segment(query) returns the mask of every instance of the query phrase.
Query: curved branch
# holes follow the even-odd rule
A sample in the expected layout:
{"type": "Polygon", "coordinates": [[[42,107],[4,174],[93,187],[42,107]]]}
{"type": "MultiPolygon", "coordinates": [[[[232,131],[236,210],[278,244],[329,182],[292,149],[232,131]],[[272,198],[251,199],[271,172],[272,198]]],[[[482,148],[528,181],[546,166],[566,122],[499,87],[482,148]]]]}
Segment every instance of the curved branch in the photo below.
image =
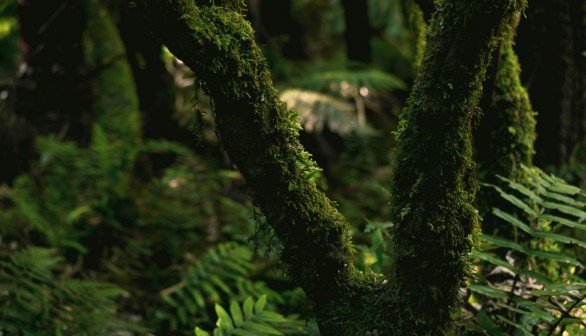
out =
{"type": "Polygon", "coordinates": [[[319,190],[311,179],[317,168],[297,139],[299,127],[294,113],[288,111],[286,105],[280,101],[274,88],[264,57],[254,41],[254,33],[249,24],[235,10],[213,5],[197,5],[192,1],[167,0],[136,2],[150,17],[154,29],[173,53],[190,67],[204,84],[204,88],[214,100],[217,128],[226,150],[245,178],[254,203],[262,210],[267,222],[275,231],[282,245],[281,257],[293,277],[302,287],[318,307],[329,304],[348,291],[348,285],[357,277],[352,262],[353,250],[350,241],[347,223],[328,198],[319,190]]]}

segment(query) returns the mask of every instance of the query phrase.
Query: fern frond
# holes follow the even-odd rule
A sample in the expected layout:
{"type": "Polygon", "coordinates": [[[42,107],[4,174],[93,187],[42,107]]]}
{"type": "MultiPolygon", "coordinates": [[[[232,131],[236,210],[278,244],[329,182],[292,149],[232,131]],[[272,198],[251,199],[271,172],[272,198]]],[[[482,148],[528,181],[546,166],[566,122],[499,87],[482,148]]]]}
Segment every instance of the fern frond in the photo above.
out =
{"type": "Polygon", "coordinates": [[[63,258],[55,256],[55,250],[33,247],[20,251],[3,251],[0,257],[0,331],[10,334],[45,335],[49,332],[57,332],[69,335],[110,335],[117,332],[142,332],[147,331],[137,325],[116,317],[116,301],[123,292],[120,288],[105,283],[74,279],[59,279],[53,274],[62,266],[63,258]]]}
{"type": "Polygon", "coordinates": [[[289,89],[284,91],[280,95],[280,99],[285,102],[290,109],[294,109],[298,114],[300,123],[308,133],[321,133],[326,127],[331,131],[342,136],[348,135],[354,131],[362,131],[367,132],[373,130],[365,125],[361,125],[356,118],[355,107],[348,103],[340,99],[324,94],[316,92],[297,89],[289,89]]]}
{"type": "MultiPolygon", "coordinates": [[[[266,295],[262,295],[258,300],[254,301],[252,297],[247,297],[242,306],[235,301],[231,301],[229,312],[220,305],[216,303],[215,310],[218,317],[216,324],[218,326],[213,330],[213,335],[223,335],[227,336],[234,335],[246,336],[259,335],[283,335],[295,333],[302,333],[305,323],[299,320],[294,316],[286,317],[266,307],[267,299],[266,295]]],[[[195,336],[208,336],[210,334],[196,326],[195,331],[195,336]]]]}
{"type": "Polygon", "coordinates": [[[389,92],[405,90],[407,86],[402,80],[389,73],[374,69],[368,69],[366,70],[332,70],[319,73],[315,73],[298,81],[296,84],[299,88],[341,96],[346,96],[353,95],[347,90],[355,90],[356,95],[361,88],[367,88],[368,92],[375,93],[389,92]]]}
{"type": "Polygon", "coordinates": [[[161,316],[168,320],[174,329],[178,330],[192,322],[195,317],[205,321],[210,318],[206,309],[209,305],[222,301],[226,298],[233,298],[239,296],[257,296],[268,294],[278,297],[278,294],[262,283],[249,280],[255,267],[252,261],[252,252],[249,247],[235,243],[224,243],[207,251],[203,257],[188,267],[187,272],[182,276],[182,281],[161,291],[161,298],[173,310],[172,314],[162,312],[161,316]]]}
{"type": "MultiPolygon", "coordinates": [[[[579,188],[569,185],[561,179],[545,173],[537,168],[522,167],[525,174],[524,181],[515,181],[500,177],[506,184],[506,188],[493,187],[507,201],[522,212],[525,218],[519,218],[517,214],[512,214],[497,208],[493,209],[493,214],[511,226],[511,230],[517,232],[515,241],[495,236],[481,235],[480,240],[483,244],[484,251],[473,251],[471,255],[480,267],[491,271],[483,280],[481,276],[469,289],[478,297],[485,297],[485,306],[490,302],[499,308],[491,312],[497,319],[492,322],[495,327],[498,323],[503,330],[534,334],[539,330],[548,330],[555,333],[563,319],[564,330],[576,330],[585,327],[583,322],[586,291],[586,281],[578,276],[577,270],[582,269],[584,260],[580,260],[586,248],[586,226],[582,222],[586,216],[586,204],[579,198],[583,193],[579,188]]],[[[484,320],[483,324],[487,327],[491,324],[484,320]]]]}

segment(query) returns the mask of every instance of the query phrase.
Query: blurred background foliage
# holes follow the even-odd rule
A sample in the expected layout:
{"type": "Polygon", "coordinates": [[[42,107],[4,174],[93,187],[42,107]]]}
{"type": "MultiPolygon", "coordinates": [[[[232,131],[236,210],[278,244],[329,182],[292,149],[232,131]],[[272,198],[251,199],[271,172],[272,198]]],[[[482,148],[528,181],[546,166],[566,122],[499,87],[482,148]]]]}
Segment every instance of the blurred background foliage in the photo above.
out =
{"type": "MultiPolygon", "coordinates": [[[[148,24],[123,0],[4,0],[0,4],[0,333],[35,335],[193,335],[207,335],[207,331],[222,335],[319,334],[307,298],[283,272],[265,240],[249,242],[262,218],[250,204],[244,180],[225,153],[214,129],[210,100],[198,88],[196,76],[147,32],[148,24]]],[[[247,0],[247,17],[266,56],[282,100],[298,112],[302,142],[323,170],[317,184],[335,201],[352,226],[358,268],[383,285],[391,242],[387,185],[391,175],[389,164],[394,144],[393,133],[421,61],[425,38],[425,21],[434,5],[425,1],[373,0],[247,0]]],[[[570,0],[532,3],[519,27],[518,50],[523,82],[538,113],[538,139],[535,164],[549,172],[529,167],[520,179],[490,185],[509,207],[492,211],[509,231],[501,236],[486,231],[472,256],[477,272],[467,293],[468,302],[456,315],[461,335],[576,335],[586,333],[584,318],[585,199],[581,189],[570,186],[586,184],[586,69],[584,53],[586,8],[570,0]],[[544,88],[535,77],[551,69],[559,75],[544,88]],[[557,67],[547,70],[543,58],[557,67]],[[547,10],[555,10],[558,15],[542,15],[547,10]],[[555,172],[571,184],[548,174],[555,172]],[[541,102],[544,95],[556,104],[541,102]]]]}

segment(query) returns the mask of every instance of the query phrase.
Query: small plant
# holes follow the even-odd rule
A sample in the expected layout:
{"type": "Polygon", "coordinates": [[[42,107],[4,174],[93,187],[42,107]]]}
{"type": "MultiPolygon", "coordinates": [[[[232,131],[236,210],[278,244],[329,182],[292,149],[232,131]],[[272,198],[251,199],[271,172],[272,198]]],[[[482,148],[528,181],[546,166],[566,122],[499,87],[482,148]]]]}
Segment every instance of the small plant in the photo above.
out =
{"type": "Polygon", "coordinates": [[[583,278],[584,266],[579,256],[584,256],[586,225],[582,223],[586,218],[586,205],[583,201],[584,194],[579,188],[569,185],[557,177],[548,175],[537,168],[523,168],[526,177],[521,183],[500,177],[508,184],[506,190],[493,186],[503,198],[520,210],[516,214],[493,208],[493,214],[510,225],[513,232],[513,240],[483,234],[480,238],[482,250],[474,250],[471,254],[480,272],[469,288],[472,293],[468,307],[476,316],[476,325],[468,331],[481,331],[490,335],[571,335],[586,334],[585,312],[586,284],[583,278]]]}
{"type": "Polygon", "coordinates": [[[117,316],[117,299],[125,293],[119,288],[107,283],[63,277],[58,277],[54,274],[63,267],[63,259],[57,256],[54,250],[31,246],[23,250],[13,251],[4,247],[0,253],[0,334],[15,335],[94,335],[111,335],[118,332],[145,332],[146,330],[117,316]]]}
{"type": "MultiPolygon", "coordinates": [[[[230,306],[230,314],[219,304],[215,304],[215,310],[218,317],[215,328],[213,332],[213,336],[226,336],[237,335],[242,336],[265,335],[283,335],[300,334],[302,333],[305,322],[298,320],[296,316],[290,316],[286,317],[266,307],[267,301],[267,296],[263,295],[256,301],[251,297],[247,297],[242,306],[235,301],[231,301],[230,306]]],[[[195,336],[210,336],[208,332],[196,327],[195,332],[195,336]]]]}

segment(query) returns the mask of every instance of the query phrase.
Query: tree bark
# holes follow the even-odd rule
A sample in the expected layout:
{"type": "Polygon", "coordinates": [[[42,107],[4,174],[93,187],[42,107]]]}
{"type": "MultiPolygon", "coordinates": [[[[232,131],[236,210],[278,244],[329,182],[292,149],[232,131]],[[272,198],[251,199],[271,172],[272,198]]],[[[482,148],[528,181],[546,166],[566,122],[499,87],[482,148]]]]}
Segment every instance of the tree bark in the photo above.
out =
{"type": "Polygon", "coordinates": [[[542,166],[568,164],[576,145],[581,141],[584,135],[583,127],[585,99],[584,58],[581,54],[584,49],[584,29],[583,22],[585,15],[583,2],[572,0],[533,0],[525,13],[527,17],[519,26],[516,47],[520,62],[523,66],[522,81],[528,89],[532,104],[538,114],[536,149],[535,163],[542,166]]]}
{"type": "Polygon", "coordinates": [[[504,18],[522,7],[523,1],[503,0],[467,1],[461,0],[443,1],[432,23],[430,36],[418,79],[411,97],[409,107],[403,115],[396,158],[393,188],[393,212],[396,225],[393,272],[389,284],[375,281],[356,271],[352,263],[353,251],[346,222],[326,196],[317,189],[311,177],[316,168],[299,143],[296,116],[279,101],[263,56],[254,42],[254,33],[238,12],[237,1],[212,4],[208,1],[170,0],[153,0],[136,3],[148,15],[153,28],[173,53],[193,69],[214,102],[218,131],[228,153],[247,181],[250,195],[266,217],[266,222],[275,232],[281,244],[281,257],[289,272],[314,303],[317,320],[323,335],[443,335],[450,329],[450,310],[458,304],[458,291],[467,275],[468,255],[477,218],[472,205],[475,188],[471,144],[471,122],[476,112],[482,81],[491,53],[504,29],[504,18]]]}
{"type": "Polygon", "coordinates": [[[342,0],[342,4],[344,8],[344,14],[346,27],[345,30],[345,37],[348,60],[363,63],[370,63],[371,59],[371,54],[370,39],[372,34],[372,30],[370,26],[368,14],[368,0],[342,0]]]}
{"type": "Polygon", "coordinates": [[[450,309],[458,305],[459,291],[465,285],[464,280],[468,274],[468,256],[479,219],[473,204],[477,187],[472,156],[472,122],[479,117],[478,106],[485,74],[493,52],[507,28],[508,20],[515,10],[522,10],[526,1],[461,1],[436,2],[437,10],[432,19],[422,65],[409,99],[409,105],[402,115],[398,131],[397,147],[394,156],[394,175],[391,192],[392,220],[395,224],[394,243],[391,255],[393,259],[393,276],[391,285],[398,297],[401,319],[397,335],[409,328],[416,335],[428,334],[430,329],[445,332],[450,325],[450,309]]]}
{"type": "MultiPolygon", "coordinates": [[[[505,38],[501,43],[497,53],[497,58],[492,61],[485,84],[481,106],[483,110],[483,115],[475,134],[475,157],[478,164],[477,175],[480,181],[496,185],[504,184],[496,175],[514,179],[520,179],[523,173],[520,165],[531,166],[534,149],[533,145],[536,137],[535,127],[536,127],[535,113],[532,108],[527,91],[522,85],[520,80],[521,70],[518,59],[513,48],[516,28],[519,22],[520,13],[516,13],[511,19],[511,27],[505,38]]],[[[510,208],[510,204],[502,199],[493,188],[482,188],[479,193],[479,207],[480,213],[483,217],[483,232],[492,233],[499,231],[501,235],[508,236],[512,234],[509,226],[498,225],[503,221],[497,221],[490,213],[490,207],[496,207],[514,212],[514,208],[510,208]]]]}
{"type": "Polygon", "coordinates": [[[19,2],[20,43],[23,57],[23,63],[17,85],[15,109],[17,115],[24,118],[41,134],[58,134],[68,140],[74,140],[83,145],[89,141],[91,121],[89,114],[89,107],[91,103],[91,93],[87,78],[82,78],[85,71],[82,37],[86,22],[84,7],[80,1],[70,0],[24,0],[19,2]]]}

